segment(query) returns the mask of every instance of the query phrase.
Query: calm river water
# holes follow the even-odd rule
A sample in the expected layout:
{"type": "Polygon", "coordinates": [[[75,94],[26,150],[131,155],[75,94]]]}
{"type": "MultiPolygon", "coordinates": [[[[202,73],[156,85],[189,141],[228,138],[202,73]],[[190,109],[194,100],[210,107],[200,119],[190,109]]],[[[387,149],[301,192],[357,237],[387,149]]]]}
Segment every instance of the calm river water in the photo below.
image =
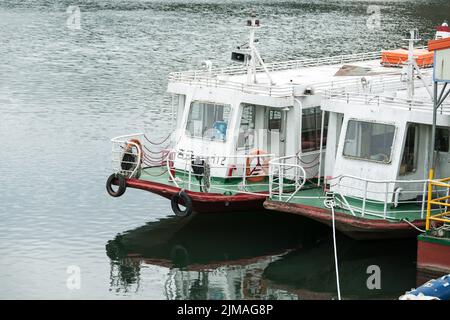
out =
{"type": "MultiPolygon", "coordinates": [[[[294,1],[196,0],[54,0],[1,0],[0,8],[0,298],[109,299],[114,298],[176,299],[191,298],[226,299],[230,298],[327,299],[336,297],[331,230],[308,220],[280,214],[252,213],[237,215],[206,215],[182,221],[174,218],[168,201],[146,192],[129,189],[122,198],[114,199],[107,195],[104,184],[111,170],[110,137],[133,132],[145,132],[156,138],[169,133],[169,120],[161,108],[168,72],[198,66],[202,60],[209,59],[220,65],[227,63],[233,46],[240,44],[246,33],[242,26],[250,11],[257,12],[264,26],[259,34],[259,47],[266,61],[368,51],[399,46],[410,28],[417,27],[425,40],[433,36],[433,27],[449,17],[450,7],[448,0],[422,1],[354,1],[302,0],[294,1]],[[369,5],[377,5],[381,14],[380,28],[367,28],[369,5]],[[80,29],[68,28],[68,19],[73,11],[72,4],[80,7],[80,29]],[[81,280],[79,289],[67,285],[68,269],[80,272],[81,280]]],[[[348,298],[393,298],[416,285],[415,241],[359,242],[340,236],[338,240],[342,294],[348,298]],[[366,285],[368,265],[379,265],[382,273],[381,290],[369,290],[366,285]]]]}

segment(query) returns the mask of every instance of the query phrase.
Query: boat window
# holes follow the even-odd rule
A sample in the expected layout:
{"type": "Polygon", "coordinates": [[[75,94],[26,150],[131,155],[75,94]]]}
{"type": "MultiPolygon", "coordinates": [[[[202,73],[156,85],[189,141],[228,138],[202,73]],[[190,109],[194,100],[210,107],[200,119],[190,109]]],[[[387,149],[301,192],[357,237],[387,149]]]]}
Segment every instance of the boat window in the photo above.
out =
{"type": "Polygon", "coordinates": [[[254,147],[255,141],[255,121],[256,107],[253,105],[244,105],[242,109],[242,114],[239,132],[238,143],[238,148],[250,148],[254,147]]]}
{"type": "Polygon", "coordinates": [[[226,141],[226,136],[230,111],[230,106],[204,102],[196,102],[191,103],[186,129],[189,136],[219,141],[226,141]]]}
{"type": "Polygon", "coordinates": [[[404,174],[415,172],[417,167],[417,141],[418,125],[409,125],[406,136],[401,165],[400,168],[400,175],[406,175],[404,174]]]}
{"type": "MultiPolygon", "coordinates": [[[[312,151],[320,149],[320,138],[322,118],[322,112],[319,107],[304,109],[302,115],[302,151],[312,151]]],[[[324,147],[326,146],[326,142],[328,123],[329,114],[325,112],[323,146],[324,147]]]]}
{"type": "Polygon", "coordinates": [[[449,130],[445,128],[436,128],[435,148],[435,151],[446,152],[450,151],[449,150],[449,130]]]}
{"type": "Polygon", "coordinates": [[[391,162],[391,152],[395,130],[395,126],[377,123],[352,120],[349,120],[348,123],[344,146],[344,156],[352,157],[362,159],[387,163],[391,162]]]}
{"type": "Polygon", "coordinates": [[[281,124],[282,114],[280,110],[269,110],[269,117],[268,128],[270,131],[275,130],[281,131],[281,124]]]}

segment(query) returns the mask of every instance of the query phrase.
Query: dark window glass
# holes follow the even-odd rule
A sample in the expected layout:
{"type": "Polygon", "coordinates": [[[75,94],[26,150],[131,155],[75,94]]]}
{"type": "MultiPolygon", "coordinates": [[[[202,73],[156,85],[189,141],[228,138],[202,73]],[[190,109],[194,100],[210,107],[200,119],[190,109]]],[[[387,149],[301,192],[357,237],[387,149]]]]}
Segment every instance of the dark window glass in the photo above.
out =
{"type": "Polygon", "coordinates": [[[281,111],[277,110],[269,110],[269,118],[268,129],[271,130],[276,130],[281,131],[281,121],[282,115],[281,111]]]}
{"type": "Polygon", "coordinates": [[[245,105],[242,110],[242,114],[239,133],[238,140],[238,148],[252,148],[255,143],[255,121],[256,107],[252,105],[245,105]]]}
{"type": "Polygon", "coordinates": [[[400,170],[400,175],[402,175],[416,171],[417,160],[416,143],[416,133],[418,129],[416,125],[409,125],[406,136],[405,143],[400,170]]]}
{"type": "Polygon", "coordinates": [[[348,122],[343,154],[351,157],[387,163],[391,162],[391,152],[395,130],[395,126],[377,123],[352,120],[348,122]]]}
{"type": "MultiPolygon", "coordinates": [[[[322,118],[322,112],[318,106],[314,108],[308,108],[303,110],[302,119],[302,151],[312,151],[320,149],[320,138],[322,118]]],[[[323,139],[323,147],[327,146],[326,145],[326,141],[328,122],[328,113],[325,113],[323,139]]]]}
{"type": "Polygon", "coordinates": [[[449,150],[449,130],[444,128],[436,128],[435,146],[435,150],[437,151],[444,152],[448,152],[449,150]]]}

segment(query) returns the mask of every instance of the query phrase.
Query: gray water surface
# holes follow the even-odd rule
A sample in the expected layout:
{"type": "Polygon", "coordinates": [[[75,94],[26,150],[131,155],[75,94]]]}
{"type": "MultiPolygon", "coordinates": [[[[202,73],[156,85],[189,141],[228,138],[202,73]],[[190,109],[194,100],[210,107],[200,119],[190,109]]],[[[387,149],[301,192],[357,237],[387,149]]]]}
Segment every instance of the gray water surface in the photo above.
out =
{"type": "MultiPolygon", "coordinates": [[[[85,0],[76,1],[2,0],[0,6],[0,298],[53,299],[81,298],[220,299],[235,298],[328,299],[336,296],[330,229],[304,219],[278,214],[213,215],[182,222],[173,218],[168,201],[150,193],[129,189],[123,197],[117,199],[107,196],[104,185],[111,170],[110,138],[121,134],[144,132],[157,139],[170,132],[170,123],[162,106],[168,72],[200,66],[201,60],[210,59],[216,65],[227,64],[232,47],[242,43],[247,33],[242,25],[250,11],[257,12],[264,26],[259,33],[259,47],[266,61],[370,51],[400,46],[409,28],[418,27],[424,40],[431,38],[437,25],[450,16],[450,4],[447,0],[423,1],[329,1],[323,0],[275,1],[211,0],[207,1],[85,0]],[[372,30],[367,27],[368,5],[378,5],[381,11],[381,29],[372,30]],[[67,287],[68,266],[78,266],[81,272],[81,288],[72,290],[67,287]],[[69,29],[67,7],[77,4],[81,11],[80,30],[69,29]]],[[[343,295],[350,298],[395,297],[415,285],[415,241],[362,243],[339,237],[343,295]],[[366,267],[372,264],[383,266],[382,290],[366,289],[366,267]]]]}

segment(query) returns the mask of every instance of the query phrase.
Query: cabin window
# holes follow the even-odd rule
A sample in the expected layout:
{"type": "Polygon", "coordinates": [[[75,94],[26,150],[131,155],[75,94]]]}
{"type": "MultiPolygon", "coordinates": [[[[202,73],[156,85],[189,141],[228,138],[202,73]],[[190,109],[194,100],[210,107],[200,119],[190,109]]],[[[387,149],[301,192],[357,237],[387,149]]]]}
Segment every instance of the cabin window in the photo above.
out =
{"type": "Polygon", "coordinates": [[[238,142],[238,148],[250,148],[254,147],[255,141],[255,121],[256,107],[253,105],[244,105],[242,109],[242,114],[239,133],[238,142]]]}
{"type": "Polygon", "coordinates": [[[445,128],[436,128],[435,145],[435,151],[446,152],[450,151],[449,150],[449,130],[445,128]]]}
{"type": "Polygon", "coordinates": [[[218,141],[226,141],[226,136],[230,111],[231,110],[230,106],[204,102],[192,102],[189,113],[186,130],[188,135],[192,137],[201,138],[218,141]]]}
{"type": "Polygon", "coordinates": [[[391,152],[395,130],[395,126],[391,125],[369,122],[350,120],[348,123],[343,152],[344,156],[386,163],[391,162],[391,152]]]}
{"type": "Polygon", "coordinates": [[[275,130],[280,131],[281,131],[282,113],[280,110],[269,110],[268,129],[271,131],[275,130]]]}
{"type": "MultiPolygon", "coordinates": [[[[322,117],[322,112],[318,106],[313,108],[308,108],[303,110],[302,117],[302,134],[301,138],[302,142],[302,151],[314,151],[320,149],[320,140],[322,117]]],[[[324,128],[323,147],[326,147],[326,142],[328,123],[329,114],[325,112],[324,128]]]]}
{"type": "Polygon", "coordinates": [[[410,173],[415,172],[417,168],[417,143],[418,125],[409,125],[406,135],[405,143],[403,153],[402,160],[400,168],[400,175],[404,175],[410,173]]]}

